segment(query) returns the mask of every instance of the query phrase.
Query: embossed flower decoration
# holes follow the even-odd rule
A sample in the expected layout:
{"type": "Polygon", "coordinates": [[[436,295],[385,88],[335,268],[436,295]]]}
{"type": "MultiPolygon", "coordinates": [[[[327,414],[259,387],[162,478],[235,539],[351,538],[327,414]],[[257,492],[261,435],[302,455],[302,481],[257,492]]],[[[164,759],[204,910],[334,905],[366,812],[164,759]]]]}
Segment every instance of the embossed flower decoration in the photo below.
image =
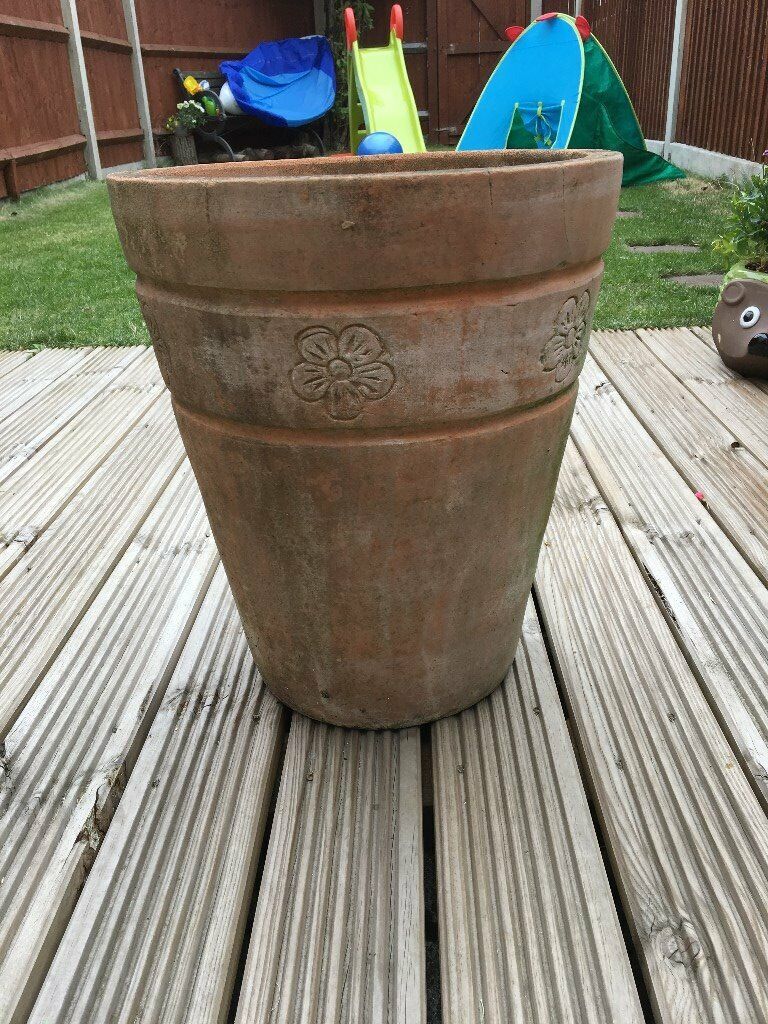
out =
{"type": "Polygon", "coordinates": [[[554,372],[556,381],[560,382],[566,379],[584,352],[586,341],[588,317],[591,299],[589,291],[585,291],[578,300],[574,297],[569,298],[562,306],[556,318],[554,333],[545,346],[540,357],[541,363],[545,371],[554,372]]]}
{"type": "Polygon", "coordinates": [[[296,336],[296,342],[303,360],[292,370],[290,377],[293,389],[300,398],[308,402],[323,402],[330,417],[337,420],[353,420],[361,413],[365,401],[382,399],[390,392],[395,382],[393,370],[386,361],[387,354],[378,336],[370,329],[361,325],[347,326],[337,337],[330,329],[320,326],[307,328],[296,336]]]}

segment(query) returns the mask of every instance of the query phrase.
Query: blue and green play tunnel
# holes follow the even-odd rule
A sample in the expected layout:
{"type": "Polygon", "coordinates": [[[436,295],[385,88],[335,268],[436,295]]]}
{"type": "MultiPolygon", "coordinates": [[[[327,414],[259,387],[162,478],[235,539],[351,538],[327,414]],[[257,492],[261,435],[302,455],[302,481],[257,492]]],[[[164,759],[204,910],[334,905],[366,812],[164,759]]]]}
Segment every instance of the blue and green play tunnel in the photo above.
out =
{"type": "Polygon", "coordinates": [[[634,185],[685,177],[682,171],[648,149],[634,109],[616,68],[583,19],[554,13],[537,19],[526,29],[508,29],[512,44],[489,79],[469,119],[457,150],[519,149],[606,149],[623,153],[624,159],[623,185],[634,185]]]}

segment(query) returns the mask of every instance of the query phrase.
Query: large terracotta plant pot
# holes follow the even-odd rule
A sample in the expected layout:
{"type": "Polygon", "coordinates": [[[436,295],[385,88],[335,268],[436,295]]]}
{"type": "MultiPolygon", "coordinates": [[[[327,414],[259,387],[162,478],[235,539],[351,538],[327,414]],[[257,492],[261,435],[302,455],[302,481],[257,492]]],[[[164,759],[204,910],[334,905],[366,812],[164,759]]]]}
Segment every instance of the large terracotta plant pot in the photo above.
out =
{"type": "Polygon", "coordinates": [[[160,169],[110,180],[111,199],[125,253],[137,275],[140,300],[253,654],[269,688],[289,705],[313,717],[350,726],[395,727],[427,721],[473,704],[500,683],[513,659],[565,443],[619,192],[622,164],[616,154],[577,152],[428,153],[409,156],[160,169]]]}

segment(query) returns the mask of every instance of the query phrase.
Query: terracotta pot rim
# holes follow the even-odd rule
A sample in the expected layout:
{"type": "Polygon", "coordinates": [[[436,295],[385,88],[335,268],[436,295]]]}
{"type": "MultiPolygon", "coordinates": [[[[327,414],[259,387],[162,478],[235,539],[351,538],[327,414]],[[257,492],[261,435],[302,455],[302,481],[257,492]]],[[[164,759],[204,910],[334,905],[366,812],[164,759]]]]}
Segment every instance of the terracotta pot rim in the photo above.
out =
{"type": "Polygon", "coordinates": [[[214,184],[294,181],[300,183],[329,181],[350,182],[363,178],[367,181],[391,181],[395,176],[404,182],[437,173],[443,176],[465,176],[472,173],[483,174],[492,171],[526,175],[556,165],[578,174],[588,165],[617,163],[622,160],[621,154],[605,150],[561,150],[555,151],[507,150],[461,152],[447,151],[365,157],[337,156],[264,162],[253,161],[154,168],[107,175],[107,181],[115,183],[164,184],[187,185],[193,183],[214,184]]]}

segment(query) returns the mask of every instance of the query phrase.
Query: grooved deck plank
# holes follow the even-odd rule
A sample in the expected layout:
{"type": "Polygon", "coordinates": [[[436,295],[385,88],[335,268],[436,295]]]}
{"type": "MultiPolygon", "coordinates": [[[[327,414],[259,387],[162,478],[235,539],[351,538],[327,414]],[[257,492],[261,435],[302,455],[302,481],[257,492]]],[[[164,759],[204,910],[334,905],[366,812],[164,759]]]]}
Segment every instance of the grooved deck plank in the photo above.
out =
{"type": "Polygon", "coordinates": [[[700,402],[668,370],[632,332],[593,333],[590,348],[600,367],[694,492],[702,492],[712,515],[763,581],[768,584],[768,490],[765,466],[700,402]]]}
{"type": "Polygon", "coordinates": [[[768,1018],[768,821],[671,633],[641,573],[574,446],[569,442],[537,573],[537,587],[545,623],[564,684],[625,905],[659,1021],[677,1024],[760,1024],[768,1018]]]}
{"type": "Polygon", "coordinates": [[[96,350],[85,348],[74,349],[48,349],[37,353],[34,357],[23,362],[0,378],[0,423],[6,420],[28,405],[63,378],[77,372],[83,363],[93,358],[96,350]]]}
{"type": "Polygon", "coordinates": [[[99,853],[30,1018],[30,1024],[130,1024],[140,1018],[158,1024],[215,1024],[226,1019],[284,728],[285,710],[264,688],[253,664],[223,570],[219,569],[205,599],[99,853]]]}
{"type": "Polygon", "coordinates": [[[576,761],[535,611],[529,602],[521,644],[508,678],[489,698],[460,715],[432,726],[438,865],[443,1024],[479,1024],[483,1022],[556,1022],[560,1024],[639,1024],[643,1018],[624,943],[576,761]]]}
{"type": "Polygon", "coordinates": [[[332,728],[295,715],[291,726],[281,784],[255,916],[236,1019],[239,1024],[380,1024],[385,1021],[424,1024],[425,1010],[420,745],[418,729],[374,733],[332,728]]]}
{"type": "Polygon", "coordinates": [[[6,351],[0,352],[0,378],[4,377],[35,355],[34,350],[18,350],[16,351],[6,351]]]}
{"type": "Polygon", "coordinates": [[[147,351],[131,364],[127,371],[116,379],[101,396],[96,407],[85,406],[59,433],[51,443],[34,455],[8,479],[0,483],[0,579],[36,541],[56,516],[104,462],[163,392],[163,386],[153,352],[147,351]]]}
{"type": "MultiPolygon", "coordinates": [[[[174,474],[163,493],[5,741],[0,822],[0,1021],[25,1021],[141,747],[214,572],[217,557],[192,471],[186,463],[174,474]]],[[[146,491],[141,497],[146,507],[156,496],[146,491]]]]}
{"type": "Polygon", "coordinates": [[[701,338],[688,329],[665,330],[641,329],[635,333],[663,365],[739,439],[764,465],[768,466],[768,393],[755,385],[755,381],[747,379],[726,367],[714,350],[701,343],[701,338]]]}
{"type": "Polygon", "coordinates": [[[744,766],[753,779],[767,809],[768,800],[768,591],[658,448],[594,362],[588,359],[581,377],[580,396],[572,426],[573,437],[637,561],[658,596],[661,607],[683,647],[744,766]]]}
{"type": "Polygon", "coordinates": [[[30,550],[21,556],[0,585],[0,740],[4,736],[138,530],[184,456],[173,420],[169,398],[163,393],[142,418],[30,550]]]}
{"type": "Polygon", "coordinates": [[[60,380],[31,405],[20,410],[4,422],[0,431],[0,482],[4,481],[28,461],[80,412],[117,380],[144,351],[140,346],[127,349],[111,348],[95,351],[93,359],[86,361],[75,373],[60,380]]]}

